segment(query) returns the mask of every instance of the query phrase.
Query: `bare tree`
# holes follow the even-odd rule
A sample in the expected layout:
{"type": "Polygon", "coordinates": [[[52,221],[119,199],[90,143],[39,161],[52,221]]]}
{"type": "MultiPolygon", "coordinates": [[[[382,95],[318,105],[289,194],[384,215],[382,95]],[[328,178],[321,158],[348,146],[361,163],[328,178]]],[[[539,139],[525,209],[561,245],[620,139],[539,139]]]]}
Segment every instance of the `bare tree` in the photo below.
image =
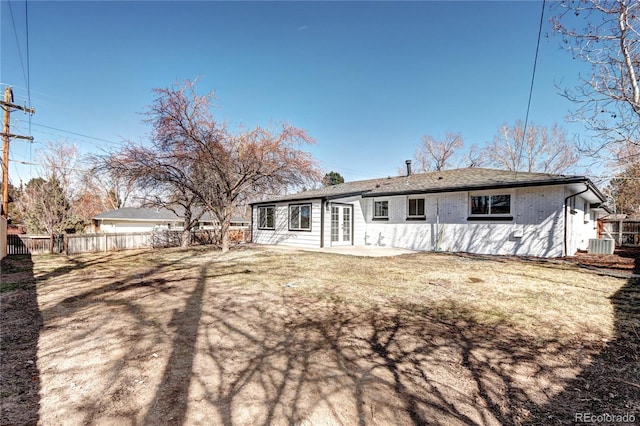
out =
{"type": "Polygon", "coordinates": [[[113,170],[104,167],[104,156],[90,155],[85,158],[85,162],[89,165],[87,172],[83,174],[83,185],[86,191],[90,191],[95,195],[101,211],[105,211],[114,210],[135,204],[136,197],[141,197],[135,182],[123,174],[115,174],[113,170]]]}
{"type": "Polygon", "coordinates": [[[319,180],[321,176],[315,161],[309,154],[301,150],[302,146],[313,142],[304,131],[289,125],[283,125],[277,133],[260,127],[233,135],[225,125],[217,122],[211,113],[213,94],[197,95],[193,81],[186,81],[185,85],[153,90],[157,97],[147,112],[147,122],[152,126],[151,147],[129,147],[108,157],[107,165],[119,176],[127,176],[137,181],[139,185],[154,192],[156,200],[172,200],[176,203],[183,202],[183,207],[201,205],[216,218],[220,227],[222,252],[229,250],[229,228],[234,207],[243,204],[250,195],[258,193],[274,193],[288,186],[302,185],[307,182],[319,180]]]}
{"type": "Polygon", "coordinates": [[[480,148],[478,144],[473,144],[463,153],[463,157],[461,161],[461,167],[484,167],[487,163],[487,159],[486,159],[482,148],[480,148]]]}
{"type": "Polygon", "coordinates": [[[598,137],[591,142],[583,141],[581,147],[592,155],[607,156],[618,146],[631,145],[638,146],[640,138],[640,3],[636,0],[588,0],[576,1],[564,0],[553,5],[560,12],[552,18],[554,30],[562,36],[565,48],[577,59],[585,62],[592,67],[589,76],[580,76],[579,83],[576,87],[565,89],[563,93],[565,97],[576,103],[578,109],[573,113],[572,118],[583,122],[598,137]]]}
{"type": "Polygon", "coordinates": [[[574,144],[569,141],[565,131],[555,124],[550,130],[545,127],[537,126],[532,123],[527,129],[526,135],[524,135],[524,124],[519,120],[514,126],[502,125],[491,143],[487,144],[483,154],[490,165],[509,170],[518,171],[552,173],[564,173],[577,163],[578,157],[574,144]]]}
{"type": "Polygon", "coordinates": [[[421,144],[416,151],[414,156],[417,167],[417,171],[421,172],[436,171],[440,171],[452,167],[453,158],[457,151],[461,149],[464,145],[461,135],[458,133],[447,132],[442,140],[437,140],[430,135],[423,135],[421,144]]]}
{"type": "Polygon", "coordinates": [[[611,167],[620,170],[616,174],[610,181],[606,190],[613,200],[616,213],[624,213],[636,217],[640,217],[640,146],[629,145],[616,151],[616,160],[611,162],[611,167]]]}
{"type": "Polygon", "coordinates": [[[202,205],[193,190],[195,184],[191,171],[192,167],[188,156],[184,151],[174,150],[171,146],[155,144],[151,147],[145,147],[129,143],[127,146],[103,159],[103,163],[98,168],[106,174],[116,177],[120,181],[130,182],[140,193],[140,201],[143,206],[165,208],[173,212],[178,216],[183,218],[184,225],[181,237],[181,245],[184,249],[190,244],[191,232],[197,225],[199,220],[203,213],[202,205]]]}
{"type": "Polygon", "coordinates": [[[28,226],[29,232],[43,232],[49,234],[51,241],[51,252],[55,249],[53,242],[56,235],[64,233],[67,229],[78,227],[83,228],[84,224],[73,208],[72,201],[77,194],[77,169],[76,165],[77,153],[75,146],[62,143],[50,143],[46,148],[38,153],[41,166],[39,173],[41,177],[33,179],[28,182],[18,201],[18,207],[28,226]]]}
{"type": "Polygon", "coordinates": [[[634,217],[640,217],[640,161],[636,161],[628,165],[622,172],[618,174],[610,181],[608,189],[609,194],[613,197],[615,204],[615,209],[617,213],[622,213],[630,215],[634,217]]]}

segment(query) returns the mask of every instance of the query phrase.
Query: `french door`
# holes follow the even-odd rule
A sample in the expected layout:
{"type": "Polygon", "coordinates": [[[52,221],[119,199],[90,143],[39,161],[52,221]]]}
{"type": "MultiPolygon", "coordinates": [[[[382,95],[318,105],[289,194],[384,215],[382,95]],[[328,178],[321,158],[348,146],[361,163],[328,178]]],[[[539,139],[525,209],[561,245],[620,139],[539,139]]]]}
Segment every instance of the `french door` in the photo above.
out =
{"type": "Polygon", "coordinates": [[[346,205],[331,205],[331,246],[346,245],[352,245],[353,210],[352,206],[346,205]]]}

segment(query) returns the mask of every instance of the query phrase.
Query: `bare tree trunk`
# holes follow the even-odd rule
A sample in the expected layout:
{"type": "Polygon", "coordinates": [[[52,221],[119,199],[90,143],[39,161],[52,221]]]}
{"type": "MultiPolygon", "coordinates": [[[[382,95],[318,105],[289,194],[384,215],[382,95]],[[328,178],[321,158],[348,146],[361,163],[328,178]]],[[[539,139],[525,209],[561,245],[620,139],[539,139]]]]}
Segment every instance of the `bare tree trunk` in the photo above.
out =
{"type": "Polygon", "coordinates": [[[182,232],[181,237],[181,248],[185,249],[189,247],[190,246],[191,238],[191,232],[189,227],[185,226],[182,232]]]}
{"type": "Polygon", "coordinates": [[[222,253],[226,253],[229,249],[230,245],[230,239],[229,232],[231,220],[231,208],[225,207],[223,209],[220,226],[221,238],[221,247],[222,253]]]}

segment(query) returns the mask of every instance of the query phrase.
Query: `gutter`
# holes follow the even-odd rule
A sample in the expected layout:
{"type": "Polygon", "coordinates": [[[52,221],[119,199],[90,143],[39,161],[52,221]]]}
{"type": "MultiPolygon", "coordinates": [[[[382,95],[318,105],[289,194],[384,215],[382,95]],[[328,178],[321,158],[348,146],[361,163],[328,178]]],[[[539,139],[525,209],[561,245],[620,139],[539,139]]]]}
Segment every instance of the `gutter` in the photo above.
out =
{"type": "MultiPolygon", "coordinates": [[[[543,181],[507,182],[494,183],[479,185],[470,185],[450,187],[413,189],[396,191],[376,191],[378,188],[363,192],[362,197],[367,198],[401,195],[424,194],[447,193],[486,190],[508,188],[518,188],[542,186],[546,186],[563,185],[575,183],[584,183],[586,179],[582,178],[576,179],[556,179],[543,181]]],[[[600,198],[600,193],[594,186],[594,191],[600,198]]]]}
{"type": "Polygon", "coordinates": [[[254,223],[254,206],[252,205],[250,205],[251,209],[251,214],[249,230],[250,230],[250,236],[251,238],[250,243],[253,243],[254,241],[254,227],[253,229],[254,223]]]}
{"type": "Polygon", "coordinates": [[[564,227],[563,250],[563,256],[567,256],[567,232],[568,228],[567,223],[568,216],[567,215],[567,202],[569,199],[585,193],[590,190],[590,186],[588,182],[585,182],[586,189],[582,191],[569,196],[565,197],[563,206],[564,208],[564,227]]]}
{"type": "Polygon", "coordinates": [[[301,194],[295,194],[290,197],[278,198],[269,199],[260,201],[254,201],[247,204],[253,206],[258,205],[262,205],[285,202],[299,202],[315,200],[320,200],[323,202],[329,201],[335,199],[344,198],[361,195],[369,191],[367,190],[360,190],[345,193],[325,195],[313,195],[302,197],[298,197],[295,195],[303,195],[301,194]]]}

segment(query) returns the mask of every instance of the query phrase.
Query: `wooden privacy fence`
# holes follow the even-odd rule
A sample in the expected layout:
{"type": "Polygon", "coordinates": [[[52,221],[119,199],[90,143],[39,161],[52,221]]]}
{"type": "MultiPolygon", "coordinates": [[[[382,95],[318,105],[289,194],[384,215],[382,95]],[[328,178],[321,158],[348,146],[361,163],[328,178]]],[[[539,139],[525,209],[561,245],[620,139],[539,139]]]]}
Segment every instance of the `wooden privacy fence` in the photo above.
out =
{"type": "Polygon", "coordinates": [[[599,232],[601,238],[613,238],[618,246],[625,246],[640,247],[640,219],[633,220],[629,219],[619,220],[605,220],[607,219],[601,221],[601,226],[599,232]]]}
{"type": "Polygon", "coordinates": [[[50,236],[22,235],[17,235],[9,234],[7,237],[7,254],[10,255],[37,254],[49,253],[51,245],[50,236]]]}
{"type": "MultiPolygon", "coordinates": [[[[126,233],[82,234],[69,234],[56,236],[53,242],[54,246],[54,253],[78,254],[78,253],[149,248],[176,247],[180,246],[182,231],[170,230],[161,230],[152,232],[126,233]]],[[[10,255],[51,253],[51,241],[49,236],[19,235],[7,235],[7,254],[10,255]]],[[[191,233],[191,245],[217,244],[217,235],[215,230],[200,230],[191,233]]],[[[234,228],[230,230],[230,238],[233,243],[250,242],[250,229],[244,228],[234,228]]]]}
{"type": "Polygon", "coordinates": [[[86,252],[121,250],[145,248],[152,247],[151,243],[152,233],[125,233],[121,234],[103,234],[81,235],[65,235],[66,243],[64,251],[68,254],[74,254],[86,252]]]}

